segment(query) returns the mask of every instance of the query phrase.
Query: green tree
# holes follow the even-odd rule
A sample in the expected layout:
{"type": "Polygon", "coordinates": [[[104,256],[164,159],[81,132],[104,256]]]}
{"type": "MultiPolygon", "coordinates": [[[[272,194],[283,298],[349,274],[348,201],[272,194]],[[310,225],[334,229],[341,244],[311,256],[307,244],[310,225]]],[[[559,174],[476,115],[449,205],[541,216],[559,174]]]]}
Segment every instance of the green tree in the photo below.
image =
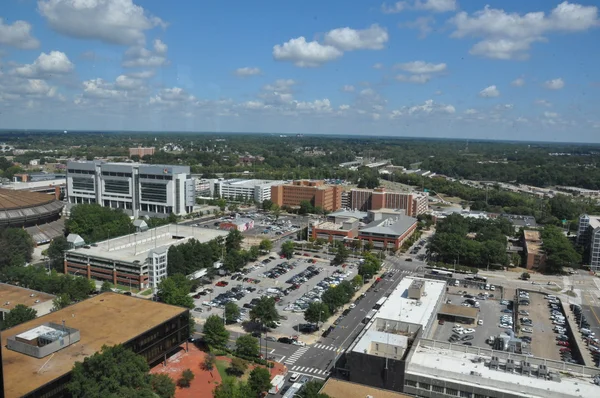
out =
{"type": "Polygon", "coordinates": [[[153,391],[161,398],[174,398],[176,390],[176,385],[174,381],[166,374],[151,374],[150,377],[150,385],[153,391]]]}
{"type": "Polygon", "coordinates": [[[240,309],[238,305],[233,302],[229,302],[225,305],[224,309],[225,313],[225,318],[227,323],[236,323],[240,315],[240,309]]]}
{"type": "Polygon", "coordinates": [[[273,246],[272,241],[269,239],[262,239],[259,245],[259,250],[263,251],[264,252],[269,252],[272,250],[273,246]]]}
{"type": "Polygon", "coordinates": [[[132,222],[128,215],[119,209],[113,209],[95,204],[80,204],[72,208],[68,219],[65,226],[68,232],[78,234],[88,243],[95,242],[128,234],[134,231],[132,222]]]}
{"type": "Polygon", "coordinates": [[[263,367],[255,367],[250,373],[248,380],[248,384],[257,397],[262,395],[268,391],[271,385],[271,376],[269,370],[263,367]]]}
{"type": "Polygon", "coordinates": [[[314,209],[313,206],[310,201],[304,200],[302,200],[299,205],[299,214],[303,215],[311,213],[313,213],[314,209]]]}
{"type": "Polygon", "coordinates": [[[281,254],[287,258],[287,259],[291,259],[293,257],[294,249],[295,249],[294,244],[292,241],[289,240],[284,242],[281,246],[281,254]]]}
{"type": "Polygon", "coordinates": [[[260,254],[260,250],[258,246],[254,245],[250,247],[250,248],[247,252],[248,258],[250,261],[254,261],[257,260],[260,254]]]}
{"type": "Polygon", "coordinates": [[[224,212],[227,204],[226,200],[222,198],[221,198],[216,201],[216,204],[219,208],[221,212],[224,212]]]}
{"type": "Polygon", "coordinates": [[[279,205],[275,204],[273,204],[271,208],[271,213],[275,218],[277,221],[280,216],[282,211],[279,205]]]}
{"type": "Polygon", "coordinates": [[[204,360],[202,364],[202,369],[209,371],[209,372],[213,370],[216,362],[216,358],[215,355],[209,352],[210,353],[206,353],[204,360]]]}
{"type": "Polygon", "coordinates": [[[112,291],[112,287],[113,287],[112,283],[108,282],[109,281],[104,281],[101,286],[100,292],[108,292],[112,291]]]}
{"type": "Polygon", "coordinates": [[[11,328],[22,323],[35,319],[37,315],[37,311],[34,309],[26,306],[22,304],[17,304],[14,308],[7,313],[3,323],[2,324],[2,328],[5,329],[11,328]]]}
{"type": "Polygon", "coordinates": [[[247,369],[248,365],[247,361],[246,361],[241,358],[237,357],[233,357],[231,360],[230,365],[227,369],[227,373],[234,376],[239,377],[243,375],[247,369]]]}
{"type": "Polygon", "coordinates": [[[204,325],[203,330],[204,336],[204,340],[209,346],[220,347],[224,347],[229,339],[229,332],[225,328],[222,318],[217,315],[210,315],[207,319],[204,325]]]}
{"type": "Polygon", "coordinates": [[[242,381],[237,381],[233,378],[225,378],[215,389],[213,392],[213,398],[246,398],[251,397],[255,394],[248,385],[248,384],[242,381]]]}
{"type": "Polygon", "coordinates": [[[349,255],[349,251],[343,243],[340,243],[337,245],[335,257],[331,262],[335,265],[340,265],[344,263],[347,259],[349,255]]]}
{"type": "Polygon", "coordinates": [[[255,306],[250,310],[250,317],[254,322],[258,322],[264,325],[268,325],[280,319],[280,317],[276,308],[274,298],[266,296],[261,296],[259,300],[255,306]]]}
{"type": "Polygon", "coordinates": [[[60,236],[54,239],[53,239],[48,248],[47,253],[52,269],[62,271],[64,266],[64,252],[70,248],[70,245],[67,240],[64,236],[60,236]]]}
{"type": "Polygon", "coordinates": [[[101,351],[87,357],[81,362],[76,362],[71,373],[71,380],[66,388],[74,398],[98,398],[124,396],[147,396],[152,390],[148,373],[149,368],[145,359],[120,345],[111,347],[103,346],[101,351]],[[134,395],[132,391],[137,391],[138,395],[134,395]]]}
{"type": "Polygon", "coordinates": [[[364,281],[362,276],[360,275],[355,275],[352,280],[351,282],[355,289],[361,288],[364,285],[364,281]]]}
{"type": "Polygon", "coordinates": [[[323,382],[313,380],[304,384],[300,390],[297,395],[303,398],[329,398],[328,394],[320,393],[319,392],[323,386],[323,382]]]}
{"type": "Polygon", "coordinates": [[[262,203],[262,209],[265,211],[270,211],[272,208],[274,203],[269,199],[264,199],[262,203]]]}
{"type": "Polygon", "coordinates": [[[31,262],[33,250],[34,245],[33,240],[29,234],[24,229],[16,228],[5,228],[0,230],[0,268],[4,266],[20,266],[25,265],[26,262],[31,262]]]}
{"type": "Polygon", "coordinates": [[[318,301],[314,302],[311,302],[304,312],[304,318],[307,322],[319,325],[317,324],[320,322],[325,322],[331,315],[329,307],[325,303],[318,301]]]}
{"type": "Polygon", "coordinates": [[[236,341],[236,352],[240,355],[247,357],[259,357],[259,346],[258,339],[248,334],[246,334],[239,337],[236,341]]]}
{"type": "Polygon", "coordinates": [[[191,384],[191,381],[196,377],[191,369],[185,369],[182,373],[180,377],[177,382],[177,385],[183,388],[189,388],[191,384]]]}
{"type": "Polygon", "coordinates": [[[530,275],[528,272],[523,272],[520,277],[523,280],[529,280],[531,276],[530,275]]]}
{"type": "Polygon", "coordinates": [[[177,274],[166,278],[161,281],[158,286],[157,295],[163,303],[189,308],[194,308],[194,303],[193,298],[189,296],[191,287],[191,282],[183,274],[177,274]]]}
{"type": "Polygon", "coordinates": [[[236,229],[232,229],[228,234],[226,238],[225,245],[225,247],[228,252],[233,251],[239,251],[241,248],[241,244],[243,241],[243,237],[242,233],[238,230],[236,229]]]}
{"type": "Polygon", "coordinates": [[[72,304],[72,301],[70,296],[66,293],[62,293],[54,298],[53,301],[53,310],[57,311],[68,306],[72,304]]]}

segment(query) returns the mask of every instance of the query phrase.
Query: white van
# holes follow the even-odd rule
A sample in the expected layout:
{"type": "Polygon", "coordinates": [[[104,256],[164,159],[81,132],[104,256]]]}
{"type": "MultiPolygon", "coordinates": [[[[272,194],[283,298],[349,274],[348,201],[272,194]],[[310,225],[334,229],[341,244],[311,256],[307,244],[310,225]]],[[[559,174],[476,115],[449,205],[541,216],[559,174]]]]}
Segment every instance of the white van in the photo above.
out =
{"type": "Polygon", "coordinates": [[[455,280],[454,286],[456,287],[460,286],[460,281],[459,280],[455,280]]]}
{"type": "Polygon", "coordinates": [[[546,295],[545,298],[551,300],[555,300],[556,298],[556,296],[552,295],[546,295]]]}
{"type": "Polygon", "coordinates": [[[490,288],[491,291],[495,291],[495,286],[493,285],[491,285],[490,288]]]}

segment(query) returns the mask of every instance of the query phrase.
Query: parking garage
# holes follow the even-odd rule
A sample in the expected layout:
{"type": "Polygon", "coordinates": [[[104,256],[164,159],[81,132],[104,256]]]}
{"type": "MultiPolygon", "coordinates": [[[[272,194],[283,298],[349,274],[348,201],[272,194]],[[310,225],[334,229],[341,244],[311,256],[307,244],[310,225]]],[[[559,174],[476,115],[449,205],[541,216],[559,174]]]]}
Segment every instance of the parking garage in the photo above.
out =
{"type": "Polygon", "coordinates": [[[450,304],[446,303],[447,304],[443,304],[438,313],[438,319],[441,320],[460,323],[465,324],[475,324],[477,321],[479,310],[476,308],[450,304]]]}

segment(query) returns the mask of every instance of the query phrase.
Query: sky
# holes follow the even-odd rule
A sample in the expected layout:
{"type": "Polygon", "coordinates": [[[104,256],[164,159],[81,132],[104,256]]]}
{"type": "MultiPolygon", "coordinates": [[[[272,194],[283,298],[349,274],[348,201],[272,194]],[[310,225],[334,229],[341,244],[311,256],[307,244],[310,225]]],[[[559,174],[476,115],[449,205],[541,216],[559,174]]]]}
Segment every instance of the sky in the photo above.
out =
{"type": "Polygon", "coordinates": [[[600,142],[600,20],[596,1],[506,0],[408,0],[395,2],[331,0],[317,1],[79,0],[1,0],[0,15],[0,128],[78,130],[251,132],[425,137],[572,142],[600,142]]]}

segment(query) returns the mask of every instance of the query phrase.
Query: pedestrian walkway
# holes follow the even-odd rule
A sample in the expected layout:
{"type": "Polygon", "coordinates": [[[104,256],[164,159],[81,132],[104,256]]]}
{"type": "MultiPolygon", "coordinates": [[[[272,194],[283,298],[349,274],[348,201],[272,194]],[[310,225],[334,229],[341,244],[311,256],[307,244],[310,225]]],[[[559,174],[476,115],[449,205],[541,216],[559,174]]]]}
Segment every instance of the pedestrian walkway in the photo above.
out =
{"type": "Polygon", "coordinates": [[[338,347],[322,344],[315,344],[313,347],[325,350],[335,351],[339,348],[338,347]]]}
{"type": "Polygon", "coordinates": [[[310,349],[310,347],[306,346],[301,348],[300,348],[293,354],[287,358],[284,362],[285,364],[290,365],[294,364],[304,353],[310,349]]]}
{"type": "Polygon", "coordinates": [[[319,375],[323,376],[328,374],[328,371],[323,370],[311,367],[297,366],[293,366],[291,369],[292,372],[301,373],[306,373],[315,375],[319,375]]]}

